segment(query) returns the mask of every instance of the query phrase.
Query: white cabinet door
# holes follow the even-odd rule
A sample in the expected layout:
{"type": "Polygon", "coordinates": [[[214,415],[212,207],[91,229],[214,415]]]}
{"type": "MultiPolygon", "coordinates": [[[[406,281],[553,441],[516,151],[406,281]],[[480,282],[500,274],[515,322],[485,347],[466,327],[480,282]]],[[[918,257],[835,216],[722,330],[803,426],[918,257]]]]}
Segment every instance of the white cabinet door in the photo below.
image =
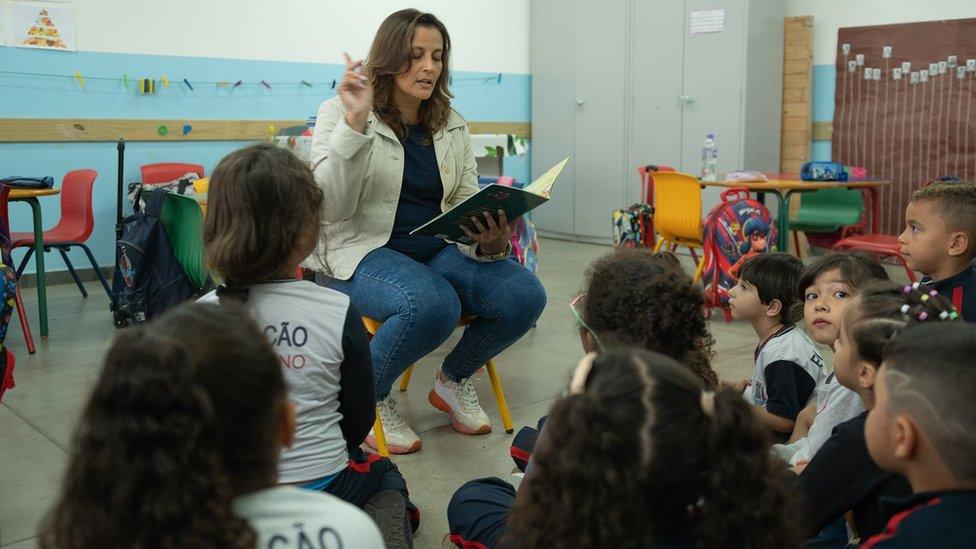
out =
{"type": "Polygon", "coordinates": [[[532,116],[533,132],[531,146],[532,178],[537,177],[568,155],[573,157],[560,176],[552,193],[550,202],[531,212],[533,222],[539,230],[575,235],[575,197],[574,180],[578,159],[574,152],[575,114],[577,109],[575,99],[576,38],[575,34],[576,22],[575,3],[558,0],[532,0],[531,65],[532,75],[532,116]]]}
{"type": "Polygon", "coordinates": [[[742,95],[745,67],[746,9],[748,0],[726,0],[718,4],[713,0],[686,0],[684,24],[684,90],[682,170],[692,174],[700,174],[702,164],[701,149],[707,133],[715,133],[718,152],[718,169],[720,173],[742,168],[742,134],[743,120],[742,95]],[[724,10],[724,28],[717,32],[692,33],[692,18],[694,12],[719,9],[724,10]]]}
{"type": "Polygon", "coordinates": [[[625,102],[629,101],[627,56],[632,4],[629,0],[606,0],[599,2],[588,0],[576,0],[576,68],[575,167],[575,234],[582,237],[609,239],[611,235],[611,214],[614,209],[630,206],[625,201],[625,185],[633,183],[633,178],[625,178],[625,168],[630,160],[630,153],[625,141],[625,102]]]}
{"type": "Polygon", "coordinates": [[[631,158],[625,174],[627,205],[643,200],[636,168],[640,165],[656,164],[679,167],[681,163],[682,143],[682,109],[679,100],[683,87],[684,5],[683,0],[637,0],[633,21],[633,62],[631,67],[633,94],[631,124],[629,129],[631,158]]]}

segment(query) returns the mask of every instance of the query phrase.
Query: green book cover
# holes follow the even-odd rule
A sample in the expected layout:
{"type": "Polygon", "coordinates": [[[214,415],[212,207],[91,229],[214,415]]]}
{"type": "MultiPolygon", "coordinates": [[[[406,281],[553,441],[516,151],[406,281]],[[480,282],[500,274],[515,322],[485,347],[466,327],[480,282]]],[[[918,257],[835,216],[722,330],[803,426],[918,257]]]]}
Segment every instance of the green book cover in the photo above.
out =
{"type": "Polygon", "coordinates": [[[461,229],[462,225],[476,232],[470,217],[484,218],[485,211],[494,213],[500,209],[504,210],[507,219],[511,221],[547,202],[556,179],[569,160],[567,157],[523,189],[493,184],[485,187],[477,193],[451,209],[414,230],[409,234],[431,236],[463,244],[473,243],[461,229]]]}

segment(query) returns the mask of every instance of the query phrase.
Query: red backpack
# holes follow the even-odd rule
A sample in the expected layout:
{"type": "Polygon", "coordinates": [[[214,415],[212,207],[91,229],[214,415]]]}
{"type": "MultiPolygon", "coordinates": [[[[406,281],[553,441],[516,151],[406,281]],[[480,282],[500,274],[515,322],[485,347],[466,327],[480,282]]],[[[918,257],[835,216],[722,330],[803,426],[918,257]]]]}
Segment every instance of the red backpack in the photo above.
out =
{"type": "Polygon", "coordinates": [[[721,193],[721,202],[712,209],[706,218],[704,229],[704,258],[705,264],[703,278],[706,306],[724,309],[726,322],[731,320],[731,313],[728,307],[728,290],[737,283],[738,270],[747,259],[759,253],[765,253],[776,240],[776,226],[769,211],[762,203],[750,198],[748,190],[740,188],[733,188],[721,193]]]}

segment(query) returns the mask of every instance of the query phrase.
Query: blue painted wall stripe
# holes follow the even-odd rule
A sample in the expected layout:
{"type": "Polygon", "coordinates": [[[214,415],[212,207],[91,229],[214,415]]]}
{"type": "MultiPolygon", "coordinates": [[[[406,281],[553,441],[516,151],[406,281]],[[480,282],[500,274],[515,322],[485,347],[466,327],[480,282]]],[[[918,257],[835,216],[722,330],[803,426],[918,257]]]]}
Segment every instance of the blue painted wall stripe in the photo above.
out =
{"type": "MultiPolygon", "coordinates": [[[[311,90],[299,81],[328,82],[340,76],[344,67],[336,64],[293,63],[266,61],[87,52],[68,53],[0,47],[0,70],[7,71],[73,75],[77,70],[87,77],[85,90],[80,90],[76,79],[0,74],[0,117],[8,118],[249,119],[303,119],[315,113],[320,103],[333,95],[330,85],[316,84],[311,90]],[[230,82],[267,80],[274,83],[270,91],[254,83],[235,89],[221,89],[212,84],[195,85],[192,92],[182,82],[183,77],[193,82],[226,80],[230,82]],[[156,78],[157,94],[145,96],[137,94],[137,79],[156,78]],[[163,88],[158,79],[167,74],[171,87],[163,88]],[[122,87],[121,74],[128,74],[129,89],[122,87]],[[118,78],[100,81],[92,76],[118,78]]],[[[92,168],[99,172],[93,202],[96,226],[90,244],[101,266],[114,263],[114,239],[116,176],[115,143],[0,143],[0,175],[51,175],[58,181],[69,169],[92,168]]],[[[454,107],[469,120],[530,122],[531,115],[531,76],[523,74],[503,74],[500,83],[492,79],[498,73],[454,72],[454,107]]],[[[127,144],[125,182],[139,180],[138,166],[151,162],[178,161],[201,163],[210,173],[224,155],[248,143],[238,142],[179,142],[149,143],[135,142],[127,144]]],[[[12,231],[29,231],[32,225],[28,206],[13,204],[10,209],[12,231]]],[[[530,174],[529,156],[504,159],[505,173],[526,181],[530,174]]],[[[41,199],[46,228],[51,228],[59,217],[58,198],[41,199]]],[[[48,253],[46,266],[49,272],[64,269],[60,257],[48,253]]],[[[81,267],[87,263],[82,252],[75,252],[71,260],[81,267]]]]}

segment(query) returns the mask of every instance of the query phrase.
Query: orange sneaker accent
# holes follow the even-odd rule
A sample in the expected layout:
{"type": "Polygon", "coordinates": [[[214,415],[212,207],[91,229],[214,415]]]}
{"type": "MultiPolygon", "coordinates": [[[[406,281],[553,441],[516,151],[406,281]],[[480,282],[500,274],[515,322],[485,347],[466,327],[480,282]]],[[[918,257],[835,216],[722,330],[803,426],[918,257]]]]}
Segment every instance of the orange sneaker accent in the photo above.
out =
{"type": "MultiPolygon", "coordinates": [[[[428,395],[428,400],[434,407],[450,416],[452,421],[452,428],[458,432],[467,435],[481,435],[491,433],[491,425],[487,424],[477,430],[473,430],[466,427],[461,424],[454,419],[453,409],[432,388],[428,395]]],[[[392,447],[389,451],[393,452],[392,447]]]]}

